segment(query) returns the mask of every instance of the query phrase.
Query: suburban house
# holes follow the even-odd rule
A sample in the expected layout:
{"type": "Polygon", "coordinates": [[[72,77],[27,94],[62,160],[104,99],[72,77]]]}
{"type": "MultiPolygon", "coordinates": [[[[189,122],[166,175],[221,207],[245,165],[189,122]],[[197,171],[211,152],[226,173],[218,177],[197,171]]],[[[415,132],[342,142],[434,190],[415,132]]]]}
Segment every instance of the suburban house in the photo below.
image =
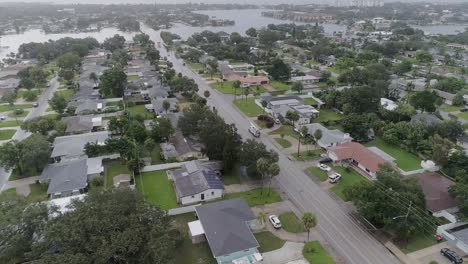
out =
{"type": "Polygon", "coordinates": [[[183,205],[191,204],[215,199],[222,198],[224,194],[224,185],[218,176],[221,174],[222,162],[218,161],[211,161],[195,160],[193,161],[185,162],[180,169],[172,170],[167,171],[168,177],[173,181],[175,188],[178,202],[183,205]]]}
{"type": "Polygon", "coordinates": [[[274,117],[279,119],[279,120],[283,122],[286,121],[286,117],[288,112],[292,111],[297,113],[299,117],[299,119],[295,122],[295,126],[297,127],[301,127],[302,125],[309,124],[311,120],[311,118],[315,118],[319,116],[319,111],[315,108],[309,105],[293,105],[289,106],[287,105],[283,105],[279,107],[272,110],[274,117]]]}
{"type": "Polygon", "coordinates": [[[20,80],[15,78],[7,78],[9,79],[0,80],[0,96],[2,96],[8,93],[13,91],[19,86],[20,80]]]}
{"type": "Polygon", "coordinates": [[[88,168],[86,159],[80,159],[71,161],[50,164],[46,166],[39,178],[39,181],[48,184],[48,188],[47,192],[50,197],[55,198],[76,195],[85,192],[88,185],[88,168]]]}
{"type": "Polygon", "coordinates": [[[263,258],[258,251],[259,244],[252,232],[257,221],[255,216],[245,201],[240,198],[211,203],[195,207],[196,214],[199,220],[188,223],[191,238],[193,243],[198,243],[207,241],[212,253],[218,264],[222,264],[231,263],[235,264],[252,263],[257,263],[261,262],[263,258]]]}
{"type": "Polygon", "coordinates": [[[434,216],[439,217],[444,217],[452,222],[456,222],[456,218],[453,214],[458,211],[458,207],[461,203],[460,201],[454,198],[450,195],[449,190],[455,183],[449,179],[435,172],[425,172],[417,175],[421,187],[424,194],[426,203],[426,207],[434,216]]]}
{"type": "Polygon", "coordinates": [[[321,79],[321,77],[317,77],[313,75],[306,75],[304,76],[297,76],[291,77],[290,82],[300,82],[304,84],[305,85],[310,85],[319,82],[321,79]]]}
{"type": "Polygon", "coordinates": [[[76,106],[75,113],[77,115],[93,114],[97,112],[101,112],[104,108],[105,106],[105,102],[100,100],[86,100],[82,101],[77,102],[79,103],[70,104],[76,106]]]}
{"type": "Polygon", "coordinates": [[[445,104],[449,105],[453,105],[453,101],[456,95],[457,94],[454,94],[447,92],[436,89],[433,89],[434,92],[442,99],[445,104]]]}
{"type": "Polygon", "coordinates": [[[64,117],[63,116],[62,121],[66,123],[67,127],[65,132],[69,134],[73,134],[88,133],[99,130],[103,127],[102,117],[84,116],[71,116],[69,117],[64,117]]]}
{"type": "Polygon", "coordinates": [[[352,141],[353,139],[348,133],[344,133],[341,131],[336,129],[334,130],[330,130],[319,123],[314,123],[310,124],[304,125],[308,130],[309,135],[314,135],[314,133],[318,130],[322,131],[322,136],[317,142],[318,145],[322,148],[327,149],[334,146],[352,141]]]}
{"type": "Polygon", "coordinates": [[[119,188],[130,187],[131,181],[130,175],[128,174],[119,174],[113,178],[113,183],[114,187],[119,188]]]}
{"type": "Polygon", "coordinates": [[[388,111],[393,111],[397,109],[398,108],[398,104],[397,104],[392,100],[385,98],[381,98],[380,100],[380,104],[382,107],[384,109],[388,111]]]}
{"type": "Polygon", "coordinates": [[[229,64],[228,67],[230,70],[235,71],[249,71],[254,69],[254,66],[250,64],[229,64]]]}
{"type": "Polygon", "coordinates": [[[461,250],[464,254],[468,254],[468,222],[462,222],[458,223],[452,223],[440,226],[437,229],[437,234],[441,235],[444,239],[448,241],[448,243],[457,248],[461,250]]]}
{"type": "Polygon", "coordinates": [[[411,118],[411,122],[416,122],[429,126],[440,124],[441,124],[444,122],[436,116],[431,114],[421,113],[419,113],[414,115],[411,118]]]}
{"type": "Polygon", "coordinates": [[[202,145],[196,141],[190,138],[184,137],[181,131],[177,130],[174,136],[170,138],[168,142],[160,144],[162,152],[162,154],[166,160],[171,158],[175,158],[180,161],[192,158],[200,158],[204,155],[201,153],[202,145]]]}
{"type": "Polygon", "coordinates": [[[368,175],[373,179],[375,179],[377,171],[378,171],[380,166],[386,164],[392,164],[392,158],[389,156],[383,157],[383,151],[376,151],[375,148],[371,150],[359,143],[353,142],[346,142],[333,147],[329,148],[327,152],[328,156],[336,163],[349,163],[354,167],[368,175]]]}
{"type": "Polygon", "coordinates": [[[53,150],[51,156],[54,160],[58,161],[62,160],[78,158],[85,155],[84,150],[86,144],[89,143],[93,144],[104,145],[106,141],[110,135],[108,131],[101,131],[103,132],[98,132],[82,134],[66,136],[59,137],[55,138],[53,145],[53,150]]]}
{"type": "Polygon", "coordinates": [[[297,96],[263,96],[262,99],[263,100],[267,102],[267,108],[272,109],[278,108],[282,106],[288,106],[303,105],[304,101],[301,97],[297,96]]]}
{"type": "Polygon", "coordinates": [[[269,84],[270,81],[268,77],[264,76],[247,76],[243,77],[240,77],[239,80],[241,83],[241,87],[245,87],[258,86],[265,84],[269,84]]]}

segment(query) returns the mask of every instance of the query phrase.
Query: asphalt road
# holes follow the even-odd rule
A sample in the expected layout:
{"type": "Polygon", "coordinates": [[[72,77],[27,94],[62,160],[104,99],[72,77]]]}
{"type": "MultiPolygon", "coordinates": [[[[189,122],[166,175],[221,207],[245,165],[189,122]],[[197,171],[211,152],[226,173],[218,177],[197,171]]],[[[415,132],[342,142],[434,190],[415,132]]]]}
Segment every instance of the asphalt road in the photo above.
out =
{"type": "MultiPolygon", "coordinates": [[[[44,114],[48,104],[48,100],[51,99],[56,90],[59,88],[60,84],[57,77],[56,77],[50,81],[50,85],[45,92],[41,95],[37,101],[39,105],[38,107],[32,109],[29,113],[25,118],[24,121],[38,117],[44,114]]],[[[9,177],[11,173],[6,171],[2,168],[0,168],[0,190],[2,190],[9,177]]],[[[20,141],[23,140],[32,134],[21,129],[18,129],[12,139],[20,141]]]]}
{"type": "MultiPolygon", "coordinates": [[[[284,154],[273,143],[267,135],[262,135],[260,139],[267,147],[276,151],[279,155],[279,163],[281,170],[280,175],[275,178],[282,191],[286,193],[289,199],[293,201],[303,212],[313,212],[318,218],[318,229],[320,233],[348,263],[357,264],[389,264],[400,263],[400,261],[393,255],[377,240],[368,233],[365,228],[356,223],[321,187],[317,185],[284,154]]],[[[164,48],[160,50],[162,56],[166,56],[173,64],[176,71],[194,79],[199,86],[201,96],[205,90],[209,90],[211,94],[208,100],[208,105],[216,107],[220,115],[224,118],[226,122],[236,124],[238,131],[244,139],[252,137],[248,130],[251,121],[246,117],[230,102],[226,100],[225,96],[210,87],[202,78],[187,67],[184,66],[182,61],[177,59],[172,51],[168,53],[164,48]]],[[[152,34],[153,41],[162,43],[160,37],[152,34]]]]}

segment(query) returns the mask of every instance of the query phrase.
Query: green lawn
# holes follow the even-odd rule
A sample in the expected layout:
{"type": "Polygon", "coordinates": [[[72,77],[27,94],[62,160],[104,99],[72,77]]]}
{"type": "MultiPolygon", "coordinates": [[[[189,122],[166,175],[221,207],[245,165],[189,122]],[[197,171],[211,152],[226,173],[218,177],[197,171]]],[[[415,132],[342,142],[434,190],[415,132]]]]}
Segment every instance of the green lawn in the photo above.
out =
{"type": "Polygon", "coordinates": [[[437,242],[434,237],[427,234],[420,234],[413,237],[408,241],[410,242],[400,241],[394,241],[397,246],[406,254],[422,249],[435,245],[437,242]]]}
{"type": "Polygon", "coordinates": [[[16,132],[16,130],[12,129],[14,130],[7,129],[9,130],[0,130],[0,140],[7,140],[11,139],[16,132]]]}
{"type": "Polygon", "coordinates": [[[275,138],[274,140],[284,148],[290,148],[292,145],[292,143],[285,139],[281,138],[275,138]]]}
{"type": "Polygon", "coordinates": [[[263,188],[259,188],[257,189],[256,189],[244,192],[226,194],[224,197],[225,200],[236,198],[243,198],[247,203],[250,207],[251,207],[268,204],[282,201],[281,197],[279,195],[274,189],[263,188]]]}
{"type": "Polygon", "coordinates": [[[300,219],[292,212],[287,212],[289,213],[284,213],[278,216],[281,223],[283,229],[287,231],[287,232],[296,233],[300,233],[305,232],[305,230],[300,219]]]}
{"type": "Polygon", "coordinates": [[[25,90],[21,90],[17,91],[17,98],[22,98],[26,100],[26,95],[30,92],[35,93],[33,94],[37,97],[33,100],[30,101],[35,101],[39,95],[41,95],[42,90],[36,89],[38,90],[29,90],[31,91],[25,90]]]}
{"type": "Polygon", "coordinates": [[[73,96],[74,92],[74,90],[72,89],[62,89],[55,92],[59,95],[60,95],[65,98],[67,102],[68,102],[71,96],[73,96]]]}
{"type": "Polygon", "coordinates": [[[150,202],[156,205],[165,210],[178,207],[176,195],[173,187],[167,176],[166,171],[155,171],[151,172],[143,173],[141,175],[136,177],[136,186],[137,190],[141,192],[148,200],[150,202]]]}
{"type": "Polygon", "coordinates": [[[462,112],[455,115],[457,116],[464,119],[468,120],[468,112],[462,112]]]}
{"type": "Polygon", "coordinates": [[[347,201],[347,200],[344,195],[344,191],[345,189],[358,183],[367,181],[367,179],[363,176],[350,167],[348,169],[349,171],[342,167],[334,167],[333,169],[342,176],[339,182],[335,184],[335,186],[331,188],[332,191],[336,193],[339,197],[345,201],[347,201]]]}
{"type": "Polygon", "coordinates": [[[283,125],[278,129],[275,130],[271,132],[270,131],[270,135],[279,135],[283,134],[298,139],[299,136],[298,133],[294,131],[292,126],[288,125],[283,125]]]}
{"type": "Polygon", "coordinates": [[[292,85],[283,83],[284,82],[280,82],[278,81],[272,80],[270,83],[270,85],[278,91],[287,91],[291,89],[292,85]]]}
{"type": "Polygon", "coordinates": [[[259,249],[260,253],[268,252],[273,250],[280,249],[285,243],[286,242],[277,237],[272,234],[271,232],[265,231],[266,232],[262,232],[254,234],[254,235],[260,246],[259,249]]]}
{"type": "Polygon", "coordinates": [[[232,170],[223,174],[221,177],[221,179],[225,185],[238,184],[242,183],[241,182],[240,175],[240,165],[238,164],[236,164],[232,170]]]}
{"type": "Polygon", "coordinates": [[[12,106],[11,106],[7,104],[2,104],[4,105],[0,105],[0,112],[11,111],[15,110],[16,109],[22,109],[33,108],[33,105],[31,104],[16,104],[12,106]]]}
{"type": "Polygon", "coordinates": [[[131,116],[133,117],[137,115],[141,115],[144,116],[145,119],[152,119],[154,116],[154,114],[148,111],[145,107],[145,105],[134,105],[136,106],[128,107],[127,109],[130,115],[131,116]]]}
{"type": "MultiPolygon", "coordinates": [[[[219,82],[211,84],[212,87],[220,92],[224,94],[234,94],[234,89],[231,85],[235,82],[233,81],[226,81],[224,82],[219,82]]],[[[241,88],[237,88],[236,94],[239,95],[240,95],[242,91],[241,88]]]]}
{"type": "Polygon", "coordinates": [[[329,255],[318,241],[313,241],[305,244],[303,251],[304,256],[310,264],[335,264],[335,262],[331,256],[329,256],[329,255]]]}
{"type": "Polygon", "coordinates": [[[311,166],[313,167],[309,167],[307,170],[312,176],[317,178],[321,181],[326,181],[328,178],[328,174],[324,171],[315,166],[311,166]]]}
{"type": "Polygon", "coordinates": [[[388,144],[378,137],[377,137],[371,142],[365,145],[368,146],[375,146],[382,150],[391,156],[396,159],[396,163],[401,170],[407,171],[411,171],[416,170],[421,168],[420,163],[421,165],[421,159],[415,155],[397,146],[388,144]]]}
{"type": "Polygon", "coordinates": [[[122,162],[120,161],[112,161],[105,164],[106,167],[105,184],[106,187],[112,187],[113,185],[113,178],[118,175],[121,174],[130,174],[130,173],[127,167],[127,164],[122,164],[122,162]]]}
{"type": "Polygon", "coordinates": [[[137,75],[128,75],[127,78],[128,82],[129,81],[139,80],[141,78],[137,75]]]}
{"type": "MultiPolygon", "coordinates": [[[[298,156],[297,151],[293,156],[296,160],[305,161],[311,160],[314,159],[319,158],[322,151],[321,149],[316,149],[312,150],[307,150],[299,153],[299,155],[298,156]]],[[[301,145],[302,149],[306,147],[301,145]]]]}
{"type": "Polygon", "coordinates": [[[441,107],[440,110],[446,112],[455,112],[460,110],[462,108],[459,106],[454,106],[446,105],[448,106],[441,107]]]}
{"type": "Polygon", "coordinates": [[[189,236],[188,223],[197,220],[194,213],[189,213],[170,217],[172,226],[174,226],[180,233],[183,239],[182,244],[176,249],[177,253],[174,257],[174,263],[177,264],[195,263],[206,264],[216,264],[216,260],[214,259],[210,248],[207,242],[197,243],[199,244],[193,244],[189,236]]]}
{"type": "Polygon", "coordinates": [[[11,121],[0,121],[0,128],[7,127],[12,127],[21,126],[23,122],[24,121],[19,121],[13,120],[11,121]]]}
{"type": "Polygon", "coordinates": [[[318,102],[315,99],[311,98],[305,98],[304,100],[304,104],[314,106],[318,106],[318,102]]]}
{"type": "Polygon", "coordinates": [[[314,119],[314,122],[318,122],[320,123],[328,121],[338,121],[342,119],[344,117],[340,114],[335,112],[335,111],[328,109],[320,109],[320,113],[318,118],[314,119]]]}
{"type": "Polygon", "coordinates": [[[199,63],[187,62],[187,63],[193,70],[197,72],[201,70],[204,70],[205,68],[205,66],[203,64],[199,63]]]}
{"type": "Polygon", "coordinates": [[[152,165],[160,164],[164,163],[164,162],[161,155],[161,148],[159,144],[156,144],[155,148],[150,152],[151,162],[152,165]]]}
{"type": "Polygon", "coordinates": [[[48,196],[47,193],[48,185],[46,184],[41,184],[38,183],[34,184],[30,184],[30,188],[31,192],[30,193],[27,197],[27,200],[30,202],[38,202],[42,201],[47,200],[48,196]]]}
{"type": "Polygon", "coordinates": [[[255,98],[248,98],[246,99],[238,99],[234,101],[234,104],[245,114],[250,117],[255,117],[259,115],[264,114],[264,112],[261,107],[260,107],[256,104],[255,103],[255,98]]]}
{"type": "Polygon", "coordinates": [[[30,112],[26,110],[22,110],[24,111],[20,114],[15,114],[15,112],[14,111],[7,115],[10,117],[13,118],[19,118],[26,117],[29,113],[30,112]]]}

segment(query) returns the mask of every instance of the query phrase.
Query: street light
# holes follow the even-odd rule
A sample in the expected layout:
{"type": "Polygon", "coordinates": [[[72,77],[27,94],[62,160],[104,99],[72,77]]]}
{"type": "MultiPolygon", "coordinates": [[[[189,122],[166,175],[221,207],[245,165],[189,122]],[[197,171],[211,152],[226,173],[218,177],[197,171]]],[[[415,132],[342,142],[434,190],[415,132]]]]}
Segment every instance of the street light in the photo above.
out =
{"type": "Polygon", "coordinates": [[[405,218],[405,220],[406,222],[409,215],[412,205],[412,201],[410,201],[410,202],[407,213],[404,215],[397,216],[392,218],[392,220],[395,220],[401,218],[405,218]]]}

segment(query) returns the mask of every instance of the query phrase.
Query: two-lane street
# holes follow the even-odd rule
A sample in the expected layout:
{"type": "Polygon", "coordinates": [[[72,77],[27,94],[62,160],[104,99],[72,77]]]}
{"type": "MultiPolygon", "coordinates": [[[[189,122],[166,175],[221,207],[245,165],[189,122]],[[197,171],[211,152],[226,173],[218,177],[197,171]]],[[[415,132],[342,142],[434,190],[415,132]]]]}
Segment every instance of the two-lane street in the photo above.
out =
{"type": "MultiPolygon", "coordinates": [[[[269,148],[274,150],[279,153],[279,164],[282,172],[275,179],[283,192],[304,212],[309,211],[317,215],[318,221],[318,229],[320,233],[348,263],[359,264],[388,264],[399,263],[399,260],[395,257],[377,240],[368,233],[365,228],[354,222],[348,214],[319,186],[309,179],[309,177],[273,144],[272,140],[266,135],[262,135],[260,140],[269,148]]],[[[208,100],[208,105],[213,106],[217,109],[219,114],[229,123],[234,123],[244,139],[252,137],[247,130],[250,125],[250,120],[241,113],[232,103],[225,99],[225,96],[210,87],[205,80],[188,68],[184,66],[182,61],[177,59],[173,52],[168,53],[164,48],[161,52],[161,56],[166,56],[173,64],[176,71],[194,79],[199,86],[201,95],[206,90],[210,91],[211,95],[208,100]]],[[[154,34],[150,34],[155,42],[163,42],[160,38],[154,34]]]]}
{"type": "MultiPolygon", "coordinates": [[[[40,116],[44,114],[46,109],[48,105],[48,100],[51,99],[56,90],[59,88],[60,84],[56,75],[49,83],[49,86],[39,98],[37,101],[38,107],[32,109],[29,113],[24,120],[29,120],[40,116]]],[[[0,168],[0,190],[2,190],[9,177],[11,173],[6,171],[2,168],[0,168]]],[[[12,139],[20,141],[28,137],[28,136],[32,134],[21,129],[18,129],[14,135],[12,139]]]]}

